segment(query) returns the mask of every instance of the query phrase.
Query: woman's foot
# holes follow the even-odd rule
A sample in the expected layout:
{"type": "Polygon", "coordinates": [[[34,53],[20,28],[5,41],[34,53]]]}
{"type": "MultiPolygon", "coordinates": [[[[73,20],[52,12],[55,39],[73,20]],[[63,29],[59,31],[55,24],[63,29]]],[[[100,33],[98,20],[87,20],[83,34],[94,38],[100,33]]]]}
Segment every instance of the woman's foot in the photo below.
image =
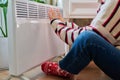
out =
{"type": "Polygon", "coordinates": [[[42,71],[47,74],[58,76],[64,77],[71,78],[73,75],[66,71],[61,69],[60,68],[57,62],[53,62],[47,61],[48,62],[44,62],[41,66],[42,71]]]}

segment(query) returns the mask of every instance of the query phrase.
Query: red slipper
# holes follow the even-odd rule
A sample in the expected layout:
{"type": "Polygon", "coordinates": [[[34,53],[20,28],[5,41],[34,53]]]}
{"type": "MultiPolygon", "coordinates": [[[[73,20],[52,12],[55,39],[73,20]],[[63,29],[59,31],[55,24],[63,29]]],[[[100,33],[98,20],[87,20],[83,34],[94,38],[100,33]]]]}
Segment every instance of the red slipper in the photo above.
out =
{"type": "Polygon", "coordinates": [[[41,68],[44,73],[53,75],[57,76],[66,77],[68,78],[73,77],[71,76],[73,75],[68,72],[64,70],[60,69],[60,68],[57,62],[52,62],[46,61],[48,62],[44,62],[41,66],[41,68]]]}

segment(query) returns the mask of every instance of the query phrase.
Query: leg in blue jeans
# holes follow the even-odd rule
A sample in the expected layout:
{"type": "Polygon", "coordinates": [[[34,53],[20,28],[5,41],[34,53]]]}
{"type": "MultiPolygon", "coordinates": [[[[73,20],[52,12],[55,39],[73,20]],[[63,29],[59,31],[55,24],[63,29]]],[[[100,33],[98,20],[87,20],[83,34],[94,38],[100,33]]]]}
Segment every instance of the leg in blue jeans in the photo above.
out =
{"type": "Polygon", "coordinates": [[[73,74],[77,74],[85,67],[89,64],[92,59],[98,67],[105,73],[113,79],[116,80],[120,80],[120,50],[116,48],[108,42],[105,40],[100,36],[94,32],[92,31],[85,31],[81,33],[78,37],[73,44],[71,49],[67,55],[59,62],[60,67],[65,70],[73,74]]]}

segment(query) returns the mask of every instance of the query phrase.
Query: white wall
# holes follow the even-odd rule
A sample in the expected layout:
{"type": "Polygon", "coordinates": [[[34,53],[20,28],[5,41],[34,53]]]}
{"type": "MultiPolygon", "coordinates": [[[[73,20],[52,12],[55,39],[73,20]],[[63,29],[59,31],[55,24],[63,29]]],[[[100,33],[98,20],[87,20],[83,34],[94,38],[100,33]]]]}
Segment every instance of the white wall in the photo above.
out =
{"type": "MultiPolygon", "coordinates": [[[[4,69],[8,68],[8,39],[5,37],[3,35],[0,29],[0,68],[6,68],[4,69]]],[[[4,17],[2,10],[2,8],[0,8],[0,26],[3,30],[5,33],[5,28],[4,19],[3,15],[4,17]]]]}

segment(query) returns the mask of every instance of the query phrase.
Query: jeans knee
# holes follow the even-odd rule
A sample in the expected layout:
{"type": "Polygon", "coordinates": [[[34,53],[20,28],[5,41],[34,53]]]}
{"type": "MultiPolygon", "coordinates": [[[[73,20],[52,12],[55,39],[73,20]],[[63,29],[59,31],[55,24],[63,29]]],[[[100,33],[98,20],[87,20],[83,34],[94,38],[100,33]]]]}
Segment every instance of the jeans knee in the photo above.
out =
{"type": "Polygon", "coordinates": [[[90,42],[94,40],[94,37],[96,37],[96,33],[92,31],[85,31],[81,33],[80,33],[78,37],[77,38],[74,43],[77,44],[81,44],[79,45],[85,46],[90,43],[90,42]]]}

